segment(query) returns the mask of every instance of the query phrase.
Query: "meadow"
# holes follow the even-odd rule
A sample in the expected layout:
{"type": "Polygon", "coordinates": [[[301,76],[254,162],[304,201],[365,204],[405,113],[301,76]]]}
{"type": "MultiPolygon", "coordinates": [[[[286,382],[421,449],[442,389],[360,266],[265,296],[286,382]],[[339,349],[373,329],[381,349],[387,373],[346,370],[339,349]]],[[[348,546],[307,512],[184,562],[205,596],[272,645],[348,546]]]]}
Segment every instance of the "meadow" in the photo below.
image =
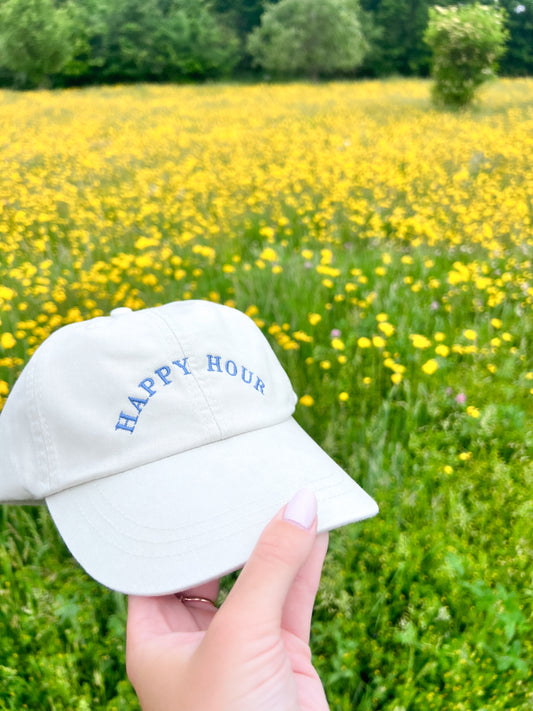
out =
{"type": "MultiPolygon", "coordinates": [[[[295,418],[380,503],[379,517],[333,532],[313,622],[312,646],[332,711],[501,711],[532,708],[533,440],[533,79],[490,83],[473,109],[456,114],[431,109],[428,82],[420,80],[241,86],[123,86],[52,92],[0,93],[0,406],[31,354],[50,333],[65,324],[106,314],[118,305],[138,309],[180,299],[207,299],[235,306],[253,318],[274,347],[299,397],[295,418]]],[[[139,708],[124,671],[125,598],[92,582],[71,558],[44,507],[0,507],[0,709],[127,711],[139,708]]]]}

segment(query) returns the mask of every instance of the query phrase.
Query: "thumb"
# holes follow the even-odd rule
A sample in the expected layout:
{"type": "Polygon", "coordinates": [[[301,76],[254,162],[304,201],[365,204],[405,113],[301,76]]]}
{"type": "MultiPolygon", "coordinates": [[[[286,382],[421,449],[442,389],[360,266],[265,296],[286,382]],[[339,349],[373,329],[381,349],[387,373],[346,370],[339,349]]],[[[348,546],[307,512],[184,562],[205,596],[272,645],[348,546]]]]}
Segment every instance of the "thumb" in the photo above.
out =
{"type": "Polygon", "coordinates": [[[221,612],[225,612],[231,617],[235,612],[246,630],[246,625],[255,626],[258,622],[279,630],[281,623],[283,607],[294,580],[311,553],[316,538],[317,520],[317,501],[313,492],[303,489],[287,504],[265,528],[256,545],[254,550],[222,607],[221,612]]]}

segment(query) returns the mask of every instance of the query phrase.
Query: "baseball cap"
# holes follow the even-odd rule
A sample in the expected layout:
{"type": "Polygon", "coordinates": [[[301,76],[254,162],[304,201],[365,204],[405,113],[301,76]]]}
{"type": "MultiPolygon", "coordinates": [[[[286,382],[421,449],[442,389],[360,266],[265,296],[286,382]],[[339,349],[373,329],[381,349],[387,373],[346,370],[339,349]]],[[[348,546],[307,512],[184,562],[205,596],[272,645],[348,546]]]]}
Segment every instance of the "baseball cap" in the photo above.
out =
{"type": "Polygon", "coordinates": [[[288,378],[263,333],[249,317],[234,308],[193,299],[136,311],[124,307],[113,310],[110,315],[64,326],[52,334],[34,353],[11,391],[0,416],[0,501],[15,503],[45,502],[65,543],[86,572],[107,587],[127,594],[160,595],[187,589],[243,567],[267,521],[301,488],[312,489],[318,500],[318,527],[321,532],[375,515],[379,510],[374,500],[318,446],[292,418],[297,399],[288,378]]]}

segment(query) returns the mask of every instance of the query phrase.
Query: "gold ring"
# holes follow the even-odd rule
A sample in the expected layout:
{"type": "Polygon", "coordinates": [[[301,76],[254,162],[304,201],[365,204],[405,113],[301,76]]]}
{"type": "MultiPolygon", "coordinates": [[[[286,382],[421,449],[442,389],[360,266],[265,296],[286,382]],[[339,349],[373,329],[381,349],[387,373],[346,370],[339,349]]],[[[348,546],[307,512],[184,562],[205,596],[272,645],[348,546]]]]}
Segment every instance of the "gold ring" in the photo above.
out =
{"type": "Polygon", "coordinates": [[[179,601],[183,603],[188,602],[198,602],[207,603],[211,605],[216,608],[216,603],[212,600],[204,597],[198,596],[190,596],[179,593],[176,593],[175,596],[179,601]]]}

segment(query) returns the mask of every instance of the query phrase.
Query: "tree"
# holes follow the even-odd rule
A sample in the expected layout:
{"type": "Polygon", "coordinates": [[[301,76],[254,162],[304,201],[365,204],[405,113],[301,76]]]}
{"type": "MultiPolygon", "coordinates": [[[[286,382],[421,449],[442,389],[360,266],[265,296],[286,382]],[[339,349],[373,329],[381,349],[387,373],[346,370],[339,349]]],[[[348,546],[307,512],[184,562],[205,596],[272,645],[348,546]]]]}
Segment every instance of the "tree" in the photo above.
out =
{"type": "Polygon", "coordinates": [[[500,63],[501,72],[507,75],[516,76],[533,75],[533,0],[500,0],[499,4],[506,9],[508,20],[507,25],[509,32],[509,40],[507,46],[507,50],[500,63]]]}
{"type": "Polygon", "coordinates": [[[43,86],[49,82],[49,75],[60,71],[72,57],[75,50],[71,9],[69,5],[56,8],[51,0],[4,0],[0,5],[0,65],[17,74],[21,85],[43,86]]]}
{"type": "Polygon", "coordinates": [[[433,87],[433,98],[436,104],[452,107],[461,107],[471,103],[478,87],[493,75],[498,58],[503,54],[508,34],[505,28],[505,12],[495,6],[491,7],[477,3],[470,5],[430,8],[429,21],[424,37],[433,52],[432,75],[435,81],[433,87]]]}
{"type": "Polygon", "coordinates": [[[359,17],[359,6],[356,0],[280,0],[278,4],[268,6],[262,17],[261,25],[252,32],[248,41],[248,50],[260,66],[272,73],[286,76],[305,75],[314,79],[341,71],[351,71],[361,63],[366,49],[366,44],[359,17]]]}

